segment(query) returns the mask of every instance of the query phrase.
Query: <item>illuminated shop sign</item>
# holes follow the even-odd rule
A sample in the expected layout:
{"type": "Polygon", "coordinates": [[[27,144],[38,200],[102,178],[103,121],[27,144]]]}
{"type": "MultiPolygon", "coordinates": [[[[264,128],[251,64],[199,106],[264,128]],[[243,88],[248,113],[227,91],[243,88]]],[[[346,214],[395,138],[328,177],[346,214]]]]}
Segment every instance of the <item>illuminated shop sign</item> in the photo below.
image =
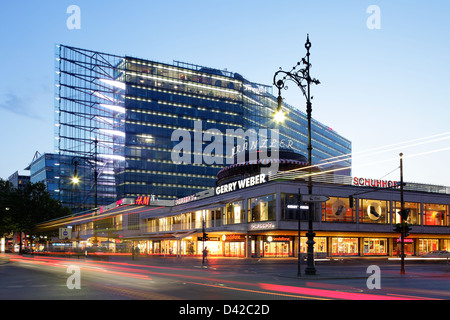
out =
{"type": "Polygon", "coordinates": [[[216,195],[224,194],[230,192],[247,188],[253,186],[261,184],[266,183],[266,174],[260,174],[255,176],[240,180],[228,183],[215,188],[216,195]]]}
{"type": "Polygon", "coordinates": [[[150,203],[150,197],[148,196],[141,196],[137,198],[136,197],[135,204],[138,205],[149,205],[150,203]]]}
{"type": "Polygon", "coordinates": [[[249,225],[249,230],[253,231],[258,230],[264,230],[271,229],[275,229],[275,224],[272,222],[262,222],[260,223],[253,223],[249,225]]]}
{"type": "Polygon", "coordinates": [[[269,242],[286,242],[291,240],[292,239],[288,237],[278,236],[267,236],[266,239],[269,242]]]}
{"type": "MultiPolygon", "coordinates": [[[[409,238],[405,238],[404,241],[406,243],[412,243],[414,242],[413,239],[409,238]]],[[[400,243],[401,242],[401,238],[397,238],[397,243],[400,243]]]]}
{"type": "MultiPolygon", "coordinates": [[[[287,209],[298,209],[298,205],[296,205],[288,204],[287,207],[287,209]]],[[[310,208],[309,207],[308,205],[300,205],[300,209],[306,210],[310,208]]]]}
{"type": "Polygon", "coordinates": [[[194,195],[189,196],[185,197],[175,200],[174,204],[177,205],[187,203],[195,200],[198,198],[194,195]]]}
{"type": "Polygon", "coordinates": [[[365,186],[381,188],[397,188],[400,186],[400,182],[387,180],[370,179],[366,178],[362,178],[354,177],[352,183],[356,186],[365,186]]]}
{"type": "Polygon", "coordinates": [[[136,198],[135,203],[137,205],[150,205],[151,199],[152,201],[151,196],[138,196],[140,197],[136,198]]]}
{"type": "MultiPolygon", "coordinates": [[[[269,146],[270,148],[291,149],[293,148],[293,140],[277,139],[267,139],[261,138],[260,141],[260,148],[266,148],[269,146]],[[278,144],[279,142],[279,146],[278,148],[278,144]]],[[[249,151],[258,151],[258,146],[257,141],[251,141],[249,145],[249,142],[245,142],[242,144],[237,144],[235,148],[234,146],[232,149],[232,156],[236,155],[242,152],[249,151]]]]}
{"type": "Polygon", "coordinates": [[[222,235],[221,239],[223,240],[221,241],[226,241],[241,240],[245,240],[245,236],[237,234],[233,234],[225,235],[226,234],[222,235]]]}
{"type": "MultiPolygon", "coordinates": [[[[136,198],[135,203],[137,205],[150,205],[151,203],[156,201],[155,195],[152,194],[151,196],[140,196],[136,198]]],[[[123,205],[123,202],[122,203],[123,205]]]]}

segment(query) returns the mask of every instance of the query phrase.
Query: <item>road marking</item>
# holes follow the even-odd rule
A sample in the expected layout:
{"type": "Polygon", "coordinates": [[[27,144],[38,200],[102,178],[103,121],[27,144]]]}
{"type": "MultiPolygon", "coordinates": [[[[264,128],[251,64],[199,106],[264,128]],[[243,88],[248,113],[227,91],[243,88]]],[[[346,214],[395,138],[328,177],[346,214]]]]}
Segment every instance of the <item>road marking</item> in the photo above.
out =
{"type": "Polygon", "coordinates": [[[310,299],[321,300],[329,300],[329,299],[314,297],[309,296],[293,295],[288,294],[278,293],[263,291],[254,290],[238,288],[228,287],[226,287],[222,285],[217,285],[201,283],[183,281],[185,283],[197,285],[206,286],[224,289],[234,290],[239,291],[243,291],[253,293],[263,294],[268,295],[273,295],[287,297],[312,300],[310,299]]]}

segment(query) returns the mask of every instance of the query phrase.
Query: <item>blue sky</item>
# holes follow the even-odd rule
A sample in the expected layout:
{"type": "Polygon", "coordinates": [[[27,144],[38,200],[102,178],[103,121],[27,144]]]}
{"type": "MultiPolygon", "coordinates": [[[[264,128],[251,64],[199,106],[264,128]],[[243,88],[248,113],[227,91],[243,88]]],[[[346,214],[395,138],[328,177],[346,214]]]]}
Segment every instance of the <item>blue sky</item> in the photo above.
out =
{"type": "MultiPolygon", "coordinates": [[[[0,100],[1,138],[0,177],[5,179],[17,170],[22,174],[36,152],[54,152],[54,101],[55,45],[59,43],[113,54],[134,56],[169,63],[176,60],[237,72],[252,81],[271,85],[274,74],[280,67],[287,71],[305,55],[304,45],[308,32],[312,43],[311,53],[312,75],[320,80],[321,84],[312,88],[313,102],[313,117],[352,141],[354,157],[353,176],[398,180],[399,153],[404,152],[404,179],[408,181],[450,186],[450,123],[449,94],[450,82],[449,3],[444,1],[380,1],[376,0],[334,1],[268,0],[222,1],[156,1],[150,0],[40,1],[22,0],[18,1],[2,1],[0,5],[1,72],[0,83],[0,100]],[[80,7],[81,29],[69,30],[65,24],[70,15],[66,12],[70,4],[80,7]],[[369,29],[366,22],[374,16],[366,11],[373,4],[380,9],[380,29],[369,29]]],[[[299,89],[292,84],[283,94],[286,102],[305,111],[305,101],[299,89]]]]}

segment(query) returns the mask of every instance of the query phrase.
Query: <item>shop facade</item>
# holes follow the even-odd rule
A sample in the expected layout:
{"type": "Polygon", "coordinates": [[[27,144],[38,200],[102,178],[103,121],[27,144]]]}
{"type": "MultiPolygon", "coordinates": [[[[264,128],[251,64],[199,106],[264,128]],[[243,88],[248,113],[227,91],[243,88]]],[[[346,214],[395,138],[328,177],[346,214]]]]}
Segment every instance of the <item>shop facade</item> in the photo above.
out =
{"type": "MultiPolygon", "coordinates": [[[[103,227],[98,228],[98,234],[105,234],[105,228],[109,230],[109,239],[115,243],[115,247],[124,248],[138,247],[141,255],[201,256],[203,249],[207,249],[210,257],[271,258],[297,257],[299,251],[306,255],[306,233],[308,225],[309,204],[312,206],[312,220],[315,237],[314,251],[317,258],[326,257],[397,256],[400,251],[400,235],[394,232],[394,225],[399,222],[400,190],[392,187],[385,188],[339,183],[313,182],[313,194],[324,196],[328,200],[321,202],[302,202],[300,198],[308,192],[307,181],[293,179],[280,181],[261,176],[258,180],[264,182],[228,192],[209,190],[175,202],[141,201],[134,199],[124,199],[98,215],[98,220],[104,221],[103,227]],[[354,206],[350,205],[349,196],[353,196],[354,206]],[[299,216],[300,220],[300,245],[299,240],[299,216]]],[[[435,250],[450,250],[450,219],[449,215],[450,197],[448,189],[436,191],[432,188],[410,190],[404,189],[404,206],[410,210],[408,221],[412,229],[411,233],[405,240],[405,253],[410,256],[424,255],[435,250]]],[[[81,230],[84,237],[90,238],[95,220],[83,220],[79,224],[74,220],[70,222],[74,230],[81,230]]]]}
{"type": "MultiPolygon", "coordinates": [[[[313,205],[313,227],[315,234],[315,253],[317,257],[360,256],[395,256],[399,254],[400,246],[400,236],[393,231],[395,224],[399,222],[400,192],[398,188],[375,188],[371,186],[361,186],[340,184],[314,183],[313,193],[327,196],[328,201],[317,203],[299,203],[298,196],[307,193],[307,182],[299,180],[291,181],[272,181],[235,191],[210,195],[206,197],[193,197],[191,201],[169,208],[163,216],[152,214],[142,216],[142,225],[147,225],[147,234],[191,232],[197,233],[180,239],[180,251],[172,250],[171,253],[200,255],[203,249],[207,248],[211,256],[234,257],[296,257],[299,251],[306,255],[306,236],[308,205],[313,205]],[[301,218],[300,233],[300,251],[298,237],[298,220],[299,214],[301,218]],[[349,195],[354,195],[355,205],[350,208],[349,195]],[[203,239],[203,232],[207,233],[207,240],[203,239]]],[[[408,220],[412,228],[412,232],[405,240],[405,251],[407,255],[423,255],[429,252],[439,250],[449,250],[450,236],[449,213],[450,197],[449,193],[435,192],[425,189],[418,191],[404,190],[405,207],[410,208],[408,220]]]]}

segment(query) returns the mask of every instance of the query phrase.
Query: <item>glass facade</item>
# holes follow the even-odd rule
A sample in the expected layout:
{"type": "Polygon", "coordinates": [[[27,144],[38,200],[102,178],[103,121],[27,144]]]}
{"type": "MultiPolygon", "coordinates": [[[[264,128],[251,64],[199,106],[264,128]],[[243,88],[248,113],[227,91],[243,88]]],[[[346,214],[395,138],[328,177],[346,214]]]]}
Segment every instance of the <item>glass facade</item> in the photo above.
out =
{"type": "MultiPolygon", "coordinates": [[[[407,223],[414,225],[419,225],[421,224],[420,217],[420,203],[406,202],[405,200],[404,205],[405,209],[409,209],[410,211],[407,221],[407,223]]],[[[401,209],[401,202],[397,201],[394,201],[393,203],[394,209],[393,207],[394,214],[393,219],[395,224],[401,223],[401,217],[399,213],[400,213],[401,209]]]]}
{"type": "Polygon", "coordinates": [[[261,221],[276,220],[276,197],[275,193],[270,195],[254,198],[248,199],[248,221],[250,222],[261,221]]]}
{"type": "Polygon", "coordinates": [[[120,170],[124,160],[123,156],[125,84],[115,80],[125,71],[121,68],[123,58],[98,52],[56,45],[55,100],[55,152],[59,156],[59,200],[74,211],[80,211],[112,203],[116,200],[115,177],[115,172],[120,170]],[[78,177],[78,182],[74,183],[74,176],[78,177]]]}
{"type": "Polygon", "coordinates": [[[191,69],[131,58],[127,58],[124,66],[127,71],[124,80],[127,84],[126,97],[125,133],[125,166],[123,171],[118,174],[117,190],[120,197],[154,194],[159,199],[175,199],[193,194],[214,186],[217,172],[224,166],[219,164],[209,164],[194,162],[195,153],[200,156],[205,144],[200,141],[201,150],[195,150],[194,132],[196,125],[201,124],[201,130],[215,129],[223,133],[228,129],[242,128],[242,82],[224,75],[219,71],[214,72],[209,69],[191,69]],[[193,152],[188,154],[192,162],[176,164],[172,161],[172,150],[180,141],[172,141],[173,130],[185,130],[191,134],[192,139],[191,144],[193,152]]]}
{"type": "Polygon", "coordinates": [[[425,203],[423,204],[424,208],[424,223],[422,224],[429,226],[448,226],[449,224],[449,212],[448,205],[436,204],[431,204],[425,203]]]}
{"type": "Polygon", "coordinates": [[[322,204],[322,221],[335,222],[354,222],[356,221],[354,208],[350,208],[349,202],[349,198],[344,198],[330,197],[330,199],[322,204]]]}
{"type": "MultiPolygon", "coordinates": [[[[176,61],[168,64],[130,57],[122,57],[76,48],[58,45],[56,56],[56,127],[55,135],[57,152],[65,157],[65,161],[61,161],[59,189],[62,203],[83,207],[93,206],[93,190],[96,183],[98,204],[109,203],[121,198],[153,195],[156,200],[172,200],[193,194],[215,186],[217,172],[232,163],[226,161],[224,157],[231,157],[225,144],[230,137],[235,144],[237,135],[226,131],[241,129],[245,132],[254,131],[279,129],[279,147],[293,150],[301,154],[307,154],[307,119],[304,113],[287,104],[283,106],[288,113],[288,120],[280,127],[272,120],[277,101],[272,94],[272,87],[248,81],[236,73],[176,61]],[[188,161],[177,163],[172,158],[175,149],[185,138],[190,138],[189,142],[180,152],[188,161]],[[75,188],[71,181],[77,163],[78,174],[83,174],[83,183],[75,188]],[[208,149],[219,161],[209,162],[202,158],[208,149]],[[213,145],[213,138],[206,133],[216,132],[224,138],[213,145]],[[179,137],[173,134],[181,130],[190,136],[179,137]]],[[[319,163],[329,158],[351,154],[351,143],[327,126],[312,120],[313,163],[319,163]]],[[[345,160],[339,164],[344,170],[338,174],[350,174],[351,160],[345,160]]]]}
{"type": "Polygon", "coordinates": [[[356,238],[333,237],[332,239],[331,237],[331,255],[334,256],[344,255],[353,256],[359,255],[359,240],[360,239],[356,238]]]}
{"type": "Polygon", "coordinates": [[[31,170],[30,171],[30,182],[35,183],[40,182],[44,182],[47,188],[47,190],[53,198],[58,199],[59,187],[59,156],[54,154],[47,153],[35,158],[31,163],[27,169],[31,170]]]}

